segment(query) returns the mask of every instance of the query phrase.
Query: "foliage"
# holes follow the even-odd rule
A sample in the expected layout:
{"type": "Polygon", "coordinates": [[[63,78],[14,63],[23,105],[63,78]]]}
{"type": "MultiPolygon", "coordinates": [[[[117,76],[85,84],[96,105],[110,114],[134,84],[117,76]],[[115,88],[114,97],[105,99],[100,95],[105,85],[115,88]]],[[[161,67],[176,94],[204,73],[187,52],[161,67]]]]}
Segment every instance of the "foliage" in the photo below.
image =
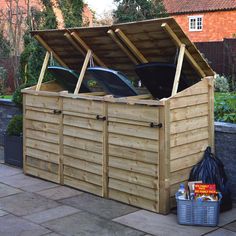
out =
{"type": "Polygon", "coordinates": [[[3,33],[4,32],[0,31],[0,53],[1,57],[8,57],[10,53],[10,42],[4,38],[3,33]]]}
{"type": "Polygon", "coordinates": [[[65,26],[67,28],[72,27],[76,27],[81,26],[82,22],[82,18],[83,6],[84,5],[83,0],[59,0],[59,5],[63,14],[65,26]]]}
{"type": "Polygon", "coordinates": [[[7,72],[5,68],[0,66],[0,95],[4,94],[5,92],[5,85],[7,76],[7,72]]]}
{"type": "Polygon", "coordinates": [[[234,123],[236,123],[236,94],[235,92],[233,93],[215,93],[215,120],[218,121],[234,123]]]}
{"type": "Polygon", "coordinates": [[[226,77],[222,75],[223,76],[217,75],[216,74],[215,83],[215,91],[218,92],[229,92],[229,85],[228,81],[226,77]]]}
{"type": "Polygon", "coordinates": [[[163,4],[162,0],[157,0],[153,1],[149,0],[114,0],[115,3],[117,3],[117,10],[114,11],[114,14],[115,22],[121,23],[125,22],[138,21],[146,19],[152,19],[154,18],[167,16],[167,14],[163,4]]]}
{"type": "Polygon", "coordinates": [[[52,4],[50,0],[41,0],[42,4],[44,5],[44,9],[42,13],[42,20],[41,18],[42,22],[41,27],[44,29],[53,29],[57,28],[57,22],[56,17],[54,13],[52,4]]]}
{"type": "Polygon", "coordinates": [[[9,135],[16,136],[20,136],[22,134],[23,130],[23,115],[15,115],[10,121],[7,128],[7,134],[9,135]]]}

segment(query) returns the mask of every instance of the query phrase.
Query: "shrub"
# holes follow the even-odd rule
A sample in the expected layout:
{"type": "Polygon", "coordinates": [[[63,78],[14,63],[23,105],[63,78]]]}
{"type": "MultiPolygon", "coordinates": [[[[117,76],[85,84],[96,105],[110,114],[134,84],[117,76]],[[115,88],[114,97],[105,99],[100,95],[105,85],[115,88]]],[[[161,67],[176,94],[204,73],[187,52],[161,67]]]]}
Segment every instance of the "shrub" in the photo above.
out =
{"type": "Polygon", "coordinates": [[[8,135],[19,136],[22,134],[23,130],[23,116],[21,115],[15,115],[10,121],[7,128],[7,133],[8,135]]]}
{"type": "Polygon", "coordinates": [[[216,74],[215,83],[215,91],[218,92],[229,92],[229,85],[228,81],[226,77],[222,75],[223,76],[217,75],[216,74]]]}

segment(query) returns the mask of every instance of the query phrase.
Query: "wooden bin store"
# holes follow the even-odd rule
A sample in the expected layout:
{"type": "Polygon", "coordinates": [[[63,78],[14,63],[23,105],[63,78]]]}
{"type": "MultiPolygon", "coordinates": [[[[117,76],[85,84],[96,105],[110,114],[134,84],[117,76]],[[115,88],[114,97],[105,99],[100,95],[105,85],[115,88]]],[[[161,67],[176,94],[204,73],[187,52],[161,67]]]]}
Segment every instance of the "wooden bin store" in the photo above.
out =
{"type": "Polygon", "coordinates": [[[101,196],[160,213],[166,214],[175,203],[174,195],[178,188],[180,183],[187,180],[191,169],[203,156],[203,152],[207,146],[214,147],[213,105],[214,101],[213,92],[213,81],[214,73],[172,17],[133,23],[99,27],[41,31],[36,31],[32,33],[47,51],[37,85],[23,90],[24,116],[24,173],[69,186],[101,196]],[[154,99],[148,94],[126,97],[116,98],[109,94],[97,92],[83,94],[78,92],[85,71],[91,57],[96,65],[121,71],[131,78],[135,77],[134,66],[141,63],[156,62],[176,62],[176,71],[171,96],[160,100],[154,99]],[[61,66],[80,71],[80,76],[74,93],[68,93],[55,81],[42,83],[50,56],[54,58],[61,66]],[[189,87],[178,92],[178,85],[181,72],[185,73],[189,82],[189,87]]]}

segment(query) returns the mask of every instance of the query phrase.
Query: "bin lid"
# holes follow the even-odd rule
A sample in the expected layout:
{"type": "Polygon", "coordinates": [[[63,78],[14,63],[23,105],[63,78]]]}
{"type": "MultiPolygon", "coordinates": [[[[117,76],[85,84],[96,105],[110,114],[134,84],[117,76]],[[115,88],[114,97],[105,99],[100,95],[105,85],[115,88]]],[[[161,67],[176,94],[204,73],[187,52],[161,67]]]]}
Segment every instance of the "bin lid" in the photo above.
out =
{"type": "Polygon", "coordinates": [[[32,31],[32,36],[40,36],[41,40],[40,42],[39,37],[35,37],[46,49],[52,52],[57,57],[72,70],[80,71],[83,64],[86,52],[85,48],[88,47],[105,66],[124,73],[130,78],[134,78],[138,79],[135,69],[135,64],[130,58],[124,50],[125,47],[130,53],[130,50],[119,37],[116,32],[118,30],[122,31],[129,40],[137,49],[149,63],[160,62],[171,64],[173,64],[179,49],[176,45],[172,37],[163,29],[162,25],[165,23],[170,27],[181,43],[185,44],[189,53],[195,61],[198,67],[204,72],[204,76],[199,76],[194,68],[193,63],[190,63],[189,60],[184,59],[182,70],[186,77],[190,81],[190,85],[200,81],[201,77],[212,76],[215,74],[201,54],[192,42],[188,38],[180,27],[172,17],[157,19],[106,26],[96,27],[89,27],[73,28],[57,30],[32,31]],[[120,42],[124,47],[122,48],[108,33],[109,30],[112,30],[120,42]],[[82,44],[75,40],[72,34],[79,36],[83,42],[82,44]],[[66,35],[70,35],[75,42],[71,42],[66,35]],[[86,43],[86,47],[82,46],[86,43]],[[78,49],[79,46],[81,50],[78,49]]]}

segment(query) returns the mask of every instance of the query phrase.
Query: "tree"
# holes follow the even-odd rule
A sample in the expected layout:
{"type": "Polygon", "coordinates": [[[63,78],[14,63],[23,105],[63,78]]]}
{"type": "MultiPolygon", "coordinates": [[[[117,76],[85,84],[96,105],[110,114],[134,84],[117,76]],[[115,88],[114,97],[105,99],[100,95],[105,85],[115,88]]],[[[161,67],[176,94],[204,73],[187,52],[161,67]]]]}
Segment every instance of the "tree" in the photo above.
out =
{"type": "Polygon", "coordinates": [[[115,22],[119,23],[137,21],[148,19],[150,19],[167,16],[162,0],[115,0],[113,1],[117,4],[117,8],[114,12],[114,14],[115,22]]]}

